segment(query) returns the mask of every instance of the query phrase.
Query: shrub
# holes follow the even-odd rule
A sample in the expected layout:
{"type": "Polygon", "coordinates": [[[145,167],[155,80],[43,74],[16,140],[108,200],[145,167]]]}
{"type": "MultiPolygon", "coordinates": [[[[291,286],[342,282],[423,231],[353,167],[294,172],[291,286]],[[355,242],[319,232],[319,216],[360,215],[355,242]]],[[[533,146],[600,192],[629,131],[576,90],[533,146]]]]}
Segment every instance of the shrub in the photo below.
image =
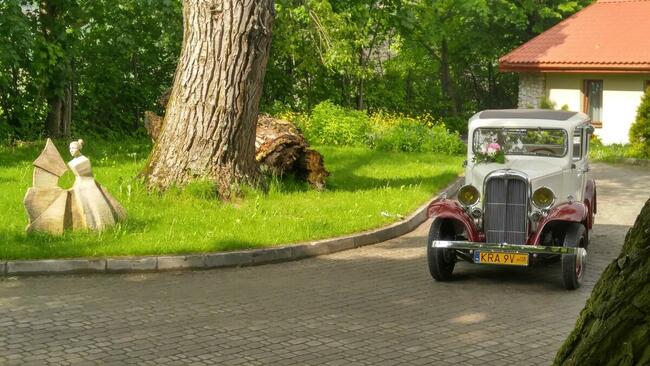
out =
{"type": "Polygon", "coordinates": [[[437,125],[430,128],[429,137],[430,140],[429,145],[430,149],[425,151],[449,154],[461,154],[465,152],[466,146],[461,140],[457,132],[456,133],[452,133],[447,130],[444,125],[437,125]]]}
{"type": "Polygon", "coordinates": [[[413,120],[404,118],[399,120],[398,124],[384,131],[377,134],[374,143],[374,147],[379,150],[388,151],[419,152],[426,151],[429,140],[429,131],[427,127],[413,120]]]}
{"type": "Polygon", "coordinates": [[[631,144],[634,151],[641,156],[646,158],[650,158],[650,87],[646,91],[638,108],[635,122],[631,126],[629,134],[631,144]]]}
{"type": "MultiPolygon", "coordinates": [[[[317,105],[309,116],[284,110],[279,112],[276,117],[290,120],[300,128],[309,142],[322,145],[356,146],[365,145],[375,149],[386,151],[417,152],[432,152],[450,154],[464,153],[465,145],[461,140],[458,132],[450,132],[441,120],[437,120],[428,114],[421,115],[416,118],[379,111],[369,116],[363,111],[347,109],[326,101],[317,105]]],[[[467,129],[467,122],[458,118],[454,121],[458,129],[467,129]]]]}
{"type": "Polygon", "coordinates": [[[308,121],[302,124],[303,131],[309,140],[314,143],[328,145],[339,145],[351,146],[364,144],[369,130],[369,118],[365,112],[347,109],[336,105],[328,101],[319,104],[314,108],[308,121]]]}
{"type": "Polygon", "coordinates": [[[450,132],[456,132],[461,135],[467,135],[468,131],[468,118],[462,117],[443,117],[444,124],[450,132]]]}
{"type": "Polygon", "coordinates": [[[383,125],[375,129],[375,132],[370,139],[371,146],[379,150],[390,151],[417,152],[433,152],[451,154],[457,154],[461,153],[465,150],[465,146],[459,137],[458,133],[450,133],[442,123],[434,123],[425,116],[425,120],[399,116],[383,115],[383,125]]]}
{"type": "Polygon", "coordinates": [[[548,97],[545,96],[540,99],[539,109],[544,109],[555,110],[556,108],[556,103],[548,98],[548,97]]]}

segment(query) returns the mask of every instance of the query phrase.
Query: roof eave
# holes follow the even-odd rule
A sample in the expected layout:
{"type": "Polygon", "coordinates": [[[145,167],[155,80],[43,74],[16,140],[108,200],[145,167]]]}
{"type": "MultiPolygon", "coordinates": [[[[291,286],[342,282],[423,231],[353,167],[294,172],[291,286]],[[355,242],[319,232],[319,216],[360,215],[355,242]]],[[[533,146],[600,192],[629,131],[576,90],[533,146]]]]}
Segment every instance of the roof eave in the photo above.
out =
{"type": "Polygon", "coordinates": [[[551,72],[556,73],[650,73],[650,64],[580,64],[558,63],[514,63],[501,61],[499,64],[499,72],[530,72],[547,73],[551,72]]]}

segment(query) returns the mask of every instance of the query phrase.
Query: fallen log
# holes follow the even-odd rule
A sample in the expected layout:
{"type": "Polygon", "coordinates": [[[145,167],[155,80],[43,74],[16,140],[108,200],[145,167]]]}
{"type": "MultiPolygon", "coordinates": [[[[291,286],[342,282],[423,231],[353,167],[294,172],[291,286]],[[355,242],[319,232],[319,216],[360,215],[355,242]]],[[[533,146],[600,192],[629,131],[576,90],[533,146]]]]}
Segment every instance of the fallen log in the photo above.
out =
{"type": "Polygon", "coordinates": [[[274,175],[283,175],[292,171],[300,179],[305,180],[314,187],[320,190],[325,189],[325,179],[329,174],[325,168],[322,154],[310,148],[302,133],[289,121],[273,118],[267,115],[260,115],[258,119],[255,145],[256,149],[256,160],[264,170],[270,171],[274,175]]]}
{"type": "MultiPolygon", "coordinates": [[[[318,152],[310,148],[302,133],[289,121],[273,118],[267,115],[259,115],[255,143],[256,153],[255,157],[261,169],[277,176],[282,176],[291,172],[299,179],[307,181],[313,187],[320,190],[325,189],[325,181],[329,173],[325,168],[323,156],[318,152]]],[[[145,127],[152,140],[156,141],[162,128],[163,118],[150,111],[145,111],[145,127]]]]}
{"type": "Polygon", "coordinates": [[[145,128],[147,132],[152,139],[153,143],[157,140],[159,135],[162,130],[163,117],[159,116],[153,112],[149,111],[144,111],[144,122],[145,128]]]}

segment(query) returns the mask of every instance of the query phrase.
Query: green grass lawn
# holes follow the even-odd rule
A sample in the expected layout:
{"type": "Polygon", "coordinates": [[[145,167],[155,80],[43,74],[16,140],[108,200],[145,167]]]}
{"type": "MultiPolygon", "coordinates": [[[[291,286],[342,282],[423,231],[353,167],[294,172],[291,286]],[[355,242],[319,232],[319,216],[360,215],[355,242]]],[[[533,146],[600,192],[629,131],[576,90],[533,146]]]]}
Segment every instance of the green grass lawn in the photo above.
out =
{"type": "MultiPolygon", "coordinates": [[[[460,174],[463,157],[427,154],[387,153],[361,148],[317,147],[324,155],[327,169],[331,172],[326,191],[318,192],[290,179],[271,179],[269,191],[247,190],[242,198],[231,202],[222,202],[215,198],[207,183],[194,183],[184,190],[171,190],[162,195],[146,191],[136,176],[143,166],[151,147],[145,140],[126,140],[116,143],[88,141],[83,153],[91,159],[96,178],[123,204],[129,215],[127,221],[114,228],[100,233],[84,232],[69,232],[59,237],[42,234],[26,234],[27,217],[22,202],[25,192],[31,184],[32,170],[31,162],[37,157],[44,142],[14,148],[0,147],[0,260],[66,257],[89,257],[193,253],[256,248],[326,238],[376,228],[397,220],[397,215],[407,215],[460,174]]],[[[70,187],[74,178],[67,173],[61,180],[62,187],[70,187]]],[[[56,143],[65,160],[69,159],[65,142],[56,143]]]]}
{"type": "Polygon", "coordinates": [[[632,158],[643,159],[643,156],[640,156],[639,152],[634,150],[629,144],[613,144],[609,145],[595,144],[591,144],[589,156],[591,160],[612,163],[617,163],[626,158],[632,158]]]}

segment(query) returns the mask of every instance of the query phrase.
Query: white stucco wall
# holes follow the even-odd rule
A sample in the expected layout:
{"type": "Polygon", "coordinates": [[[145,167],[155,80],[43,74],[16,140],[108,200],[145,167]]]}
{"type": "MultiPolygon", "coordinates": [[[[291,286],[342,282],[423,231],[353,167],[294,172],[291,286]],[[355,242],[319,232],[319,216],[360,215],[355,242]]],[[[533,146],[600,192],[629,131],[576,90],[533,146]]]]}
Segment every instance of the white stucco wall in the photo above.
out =
{"type": "Polygon", "coordinates": [[[547,95],[550,100],[556,103],[556,108],[560,108],[564,105],[568,106],[569,110],[582,111],[582,94],[583,80],[588,79],[603,80],[603,127],[596,129],[596,133],[606,144],[617,143],[625,143],[629,142],[628,133],[631,125],[635,119],[637,109],[643,94],[643,90],[646,80],[650,80],[650,74],[581,74],[547,73],[545,82],[547,95]]]}

